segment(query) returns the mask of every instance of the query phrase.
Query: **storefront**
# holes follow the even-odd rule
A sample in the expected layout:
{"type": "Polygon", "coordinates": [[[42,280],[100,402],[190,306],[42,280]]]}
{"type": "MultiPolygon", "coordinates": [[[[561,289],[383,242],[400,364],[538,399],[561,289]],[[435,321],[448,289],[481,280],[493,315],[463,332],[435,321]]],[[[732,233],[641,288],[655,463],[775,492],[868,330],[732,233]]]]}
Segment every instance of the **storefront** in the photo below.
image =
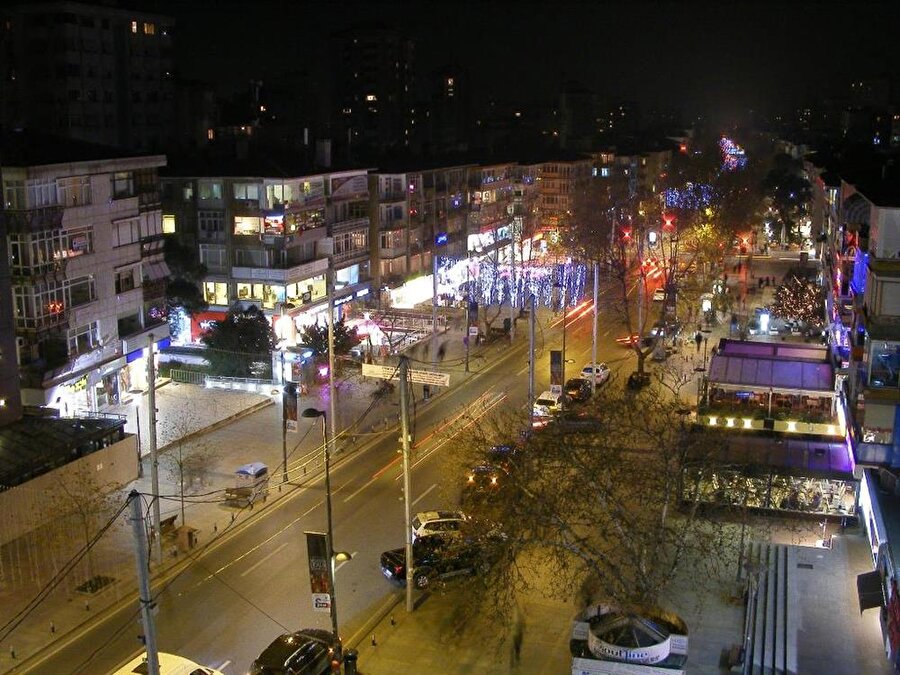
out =
{"type": "Polygon", "coordinates": [[[848,518],[856,518],[859,510],[859,481],[854,477],[853,464],[846,443],[750,436],[734,436],[729,438],[714,460],[697,459],[687,463],[683,471],[683,498],[688,503],[697,499],[700,503],[716,507],[745,507],[751,509],[813,515],[846,523],[848,518]]]}

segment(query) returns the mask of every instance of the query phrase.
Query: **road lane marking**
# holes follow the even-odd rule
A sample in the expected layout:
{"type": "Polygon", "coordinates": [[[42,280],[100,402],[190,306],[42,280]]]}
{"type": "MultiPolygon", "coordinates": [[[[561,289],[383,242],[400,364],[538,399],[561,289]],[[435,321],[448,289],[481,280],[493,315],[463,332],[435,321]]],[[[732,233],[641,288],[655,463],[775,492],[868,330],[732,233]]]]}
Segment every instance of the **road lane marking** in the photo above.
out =
{"type": "Polygon", "coordinates": [[[231,665],[232,661],[230,659],[225,661],[220,665],[214,667],[214,669],[221,671],[222,671],[231,665]]]}
{"type": "Polygon", "coordinates": [[[432,491],[437,487],[437,484],[432,484],[429,488],[413,501],[411,505],[414,506],[425,497],[432,491]]]}
{"type": "Polygon", "coordinates": [[[377,475],[373,477],[358,489],[349,495],[344,499],[344,503],[348,503],[350,501],[356,496],[362,492],[379,478],[377,475]]]}
{"type": "MultiPolygon", "coordinates": [[[[335,568],[335,573],[341,569],[346,563],[350,561],[350,560],[345,560],[338,564],[335,568]]],[[[350,559],[354,558],[358,555],[358,551],[353,551],[350,555],[350,559]]]]}
{"type": "Polygon", "coordinates": [[[241,577],[245,577],[282,550],[288,545],[288,542],[284,542],[284,543],[273,551],[266,555],[258,561],[251,566],[245,571],[240,574],[241,577]]]}

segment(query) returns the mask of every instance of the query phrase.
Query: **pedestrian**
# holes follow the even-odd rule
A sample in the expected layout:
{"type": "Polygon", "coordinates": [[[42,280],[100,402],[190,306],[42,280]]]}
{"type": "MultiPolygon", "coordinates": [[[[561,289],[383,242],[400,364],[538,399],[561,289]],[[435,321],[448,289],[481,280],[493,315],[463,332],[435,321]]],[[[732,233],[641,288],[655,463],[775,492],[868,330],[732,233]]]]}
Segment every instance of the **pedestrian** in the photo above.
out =
{"type": "Polygon", "coordinates": [[[764,283],[764,280],[761,276],[758,280],[758,289],[760,289],[762,288],[764,283]]]}
{"type": "Polygon", "coordinates": [[[703,340],[702,332],[698,331],[695,336],[694,340],[696,345],[696,349],[697,353],[699,353],[701,344],[703,340]]]}
{"type": "Polygon", "coordinates": [[[513,665],[517,666],[520,661],[522,642],[523,642],[524,626],[521,617],[517,618],[512,639],[512,657],[513,665]]]}

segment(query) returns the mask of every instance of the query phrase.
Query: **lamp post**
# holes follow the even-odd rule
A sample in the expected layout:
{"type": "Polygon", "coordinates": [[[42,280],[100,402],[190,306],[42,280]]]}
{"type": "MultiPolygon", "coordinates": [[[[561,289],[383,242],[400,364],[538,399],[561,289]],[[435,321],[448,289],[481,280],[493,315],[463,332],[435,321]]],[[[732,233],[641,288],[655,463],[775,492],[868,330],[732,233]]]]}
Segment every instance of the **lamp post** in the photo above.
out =
{"type": "Polygon", "coordinates": [[[335,554],[333,544],[333,531],[330,474],[330,455],[329,438],[327,430],[327,416],[325,411],[310,407],[303,410],[301,414],[302,418],[322,418],[322,428],[324,448],[324,454],[326,503],[326,552],[329,562],[328,569],[330,592],[330,615],[334,640],[336,645],[340,644],[339,640],[338,625],[336,609],[336,593],[334,575],[334,568],[335,554]]]}

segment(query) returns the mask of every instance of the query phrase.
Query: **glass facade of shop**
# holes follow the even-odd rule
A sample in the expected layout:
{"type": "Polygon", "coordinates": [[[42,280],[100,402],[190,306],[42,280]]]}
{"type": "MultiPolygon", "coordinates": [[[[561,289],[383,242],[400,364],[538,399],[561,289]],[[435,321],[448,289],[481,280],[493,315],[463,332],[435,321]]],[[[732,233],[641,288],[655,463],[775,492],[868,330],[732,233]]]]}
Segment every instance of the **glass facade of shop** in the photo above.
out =
{"type": "Polygon", "coordinates": [[[686,502],[693,502],[696,496],[694,489],[699,490],[699,503],[723,507],[744,505],[748,508],[815,514],[838,517],[856,515],[858,481],[848,478],[816,477],[785,475],[761,466],[757,469],[719,469],[712,471],[696,468],[686,468],[683,473],[683,495],[686,502]]]}

